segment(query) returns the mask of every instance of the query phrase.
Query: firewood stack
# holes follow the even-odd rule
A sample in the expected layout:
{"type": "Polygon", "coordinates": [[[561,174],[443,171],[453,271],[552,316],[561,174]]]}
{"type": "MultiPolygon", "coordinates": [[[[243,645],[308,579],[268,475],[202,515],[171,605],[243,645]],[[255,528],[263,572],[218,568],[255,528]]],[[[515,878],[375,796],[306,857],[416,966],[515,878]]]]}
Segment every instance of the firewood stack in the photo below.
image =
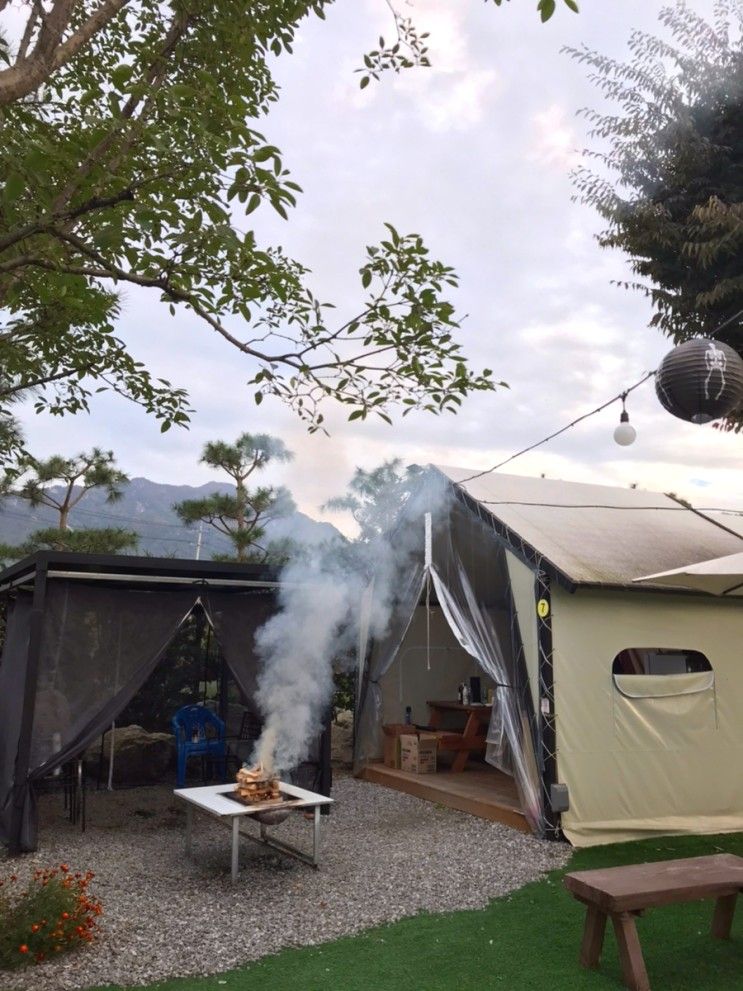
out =
{"type": "Polygon", "coordinates": [[[255,803],[281,799],[279,779],[270,775],[260,763],[250,768],[244,766],[238,771],[236,776],[237,784],[236,793],[241,800],[247,803],[255,803]]]}

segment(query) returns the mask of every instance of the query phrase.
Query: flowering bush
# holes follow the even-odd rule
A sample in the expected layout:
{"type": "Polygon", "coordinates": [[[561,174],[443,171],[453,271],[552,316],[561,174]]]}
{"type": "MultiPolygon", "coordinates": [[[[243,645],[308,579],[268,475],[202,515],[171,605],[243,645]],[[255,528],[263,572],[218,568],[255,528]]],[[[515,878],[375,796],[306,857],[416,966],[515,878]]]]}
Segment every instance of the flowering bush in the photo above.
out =
{"type": "Polygon", "coordinates": [[[101,904],[87,893],[94,872],[72,872],[66,863],[57,867],[36,871],[27,887],[21,887],[15,874],[0,880],[0,969],[10,969],[32,962],[39,962],[93,940],[98,928],[97,917],[102,914],[101,904]]]}

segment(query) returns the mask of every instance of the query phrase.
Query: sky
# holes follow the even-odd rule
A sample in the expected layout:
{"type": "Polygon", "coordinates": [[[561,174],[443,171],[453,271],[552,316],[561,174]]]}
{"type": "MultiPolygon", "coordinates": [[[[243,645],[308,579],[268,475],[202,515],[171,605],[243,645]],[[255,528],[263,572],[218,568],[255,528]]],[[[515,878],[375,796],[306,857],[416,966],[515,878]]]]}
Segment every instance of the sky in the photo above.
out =
{"type": "MultiPolygon", "coordinates": [[[[174,319],[152,297],[132,286],[124,291],[119,334],[155,373],[187,388],[196,411],[189,429],[160,434],[158,425],[134,405],[114,396],[96,397],[89,417],[22,416],[29,446],[39,457],[97,446],[113,449],[127,474],[181,484],[199,484],[216,476],[197,461],[207,439],[235,439],[243,430],[278,434],[296,454],[292,464],[267,469],[265,481],[288,486],[303,512],[347,525],[321,508],[326,499],[343,492],[356,466],[369,468],[395,456],[407,463],[438,463],[481,469],[492,466],[618,393],[654,368],[672,345],[648,325],[652,312],[643,297],[611,284],[630,275],[624,259],[597,246],[600,217],[574,200],[570,176],[586,143],[586,124],[576,111],[600,103],[585,69],[560,52],[563,45],[586,45],[611,56],[626,57],[628,36],[635,27],[662,34],[657,0],[582,0],[579,16],[563,8],[544,26],[535,12],[536,0],[514,0],[500,7],[477,0],[401,0],[399,7],[430,35],[431,69],[409,71],[358,90],[360,56],[393,31],[385,0],[337,0],[323,21],[307,20],[300,29],[294,53],[275,63],[282,99],[258,128],[283,151],[285,162],[304,191],[288,222],[257,213],[259,229],[310,268],[315,294],[350,314],[363,295],[357,278],[365,247],[384,236],[383,221],[422,236],[434,255],[457,269],[462,284],[453,298],[465,319],[459,337],[474,368],[490,367],[510,388],[470,397],[456,417],[416,413],[389,426],[380,421],[347,422],[344,410],[325,409],[330,435],[312,434],[275,399],[256,407],[245,384],[252,371],[229,345],[186,314],[174,319]]],[[[639,435],[633,447],[621,448],[611,438],[621,412],[617,405],[508,466],[508,472],[676,492],[700,506],[743,506],[743,438],[675,420],[660,407],[651,382],[630,396],[628,410],[639,435]]],[[[712,0],[689,0],[691,9],[709,15],[712,0]]]]}

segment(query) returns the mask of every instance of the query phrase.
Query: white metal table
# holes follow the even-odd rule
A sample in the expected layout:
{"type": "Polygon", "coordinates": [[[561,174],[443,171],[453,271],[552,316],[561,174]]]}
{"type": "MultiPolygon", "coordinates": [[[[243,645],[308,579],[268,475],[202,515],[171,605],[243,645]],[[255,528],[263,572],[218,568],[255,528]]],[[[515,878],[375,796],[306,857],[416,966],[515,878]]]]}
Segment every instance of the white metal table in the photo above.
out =
{"type": "Polygon", "coordinates": [[[273,848],[297,859],[315,868],[319,867],[321,806],[332,804],[333,799],[280,781],[280,789],[286,800],[269,804],[246,805],[230,796],[235,790],[235,783],[178,789],[174,789],[174,795],[186,802],[186,854],[191,855],[193,824],[193,810],[197,808],[216,817],[232,828],[231,869],[232,883],[237,881],[239,866],[239,836],[273,848]],[[277,812],[286,809],[314,809],[313,849],[310,854],[284,841],[269,835],[267,825],[261,822],[259,835],[241,832],[240,827],[241,820],[263,812],[277,812]]]}

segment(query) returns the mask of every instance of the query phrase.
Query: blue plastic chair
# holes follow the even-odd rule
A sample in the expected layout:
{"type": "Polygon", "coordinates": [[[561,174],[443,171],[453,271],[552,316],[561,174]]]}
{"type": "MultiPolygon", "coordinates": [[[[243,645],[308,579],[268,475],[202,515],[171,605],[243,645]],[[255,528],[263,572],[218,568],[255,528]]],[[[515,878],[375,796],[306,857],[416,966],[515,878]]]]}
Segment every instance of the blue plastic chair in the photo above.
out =
{"type": "Polygon", "coordinates": [[[217,762],[223,779],[226,774],[226,752],[225,725],[223,721],[203,705],[195,704],[182,707],[172,716],[171,725],[176,739],[177,757],[177,785],[180,789],[185,786],[187,761],[189,757],[196,756],[217,762]],[[207,734],[207,727],[212,727],[213,733],[207,734]]]}

